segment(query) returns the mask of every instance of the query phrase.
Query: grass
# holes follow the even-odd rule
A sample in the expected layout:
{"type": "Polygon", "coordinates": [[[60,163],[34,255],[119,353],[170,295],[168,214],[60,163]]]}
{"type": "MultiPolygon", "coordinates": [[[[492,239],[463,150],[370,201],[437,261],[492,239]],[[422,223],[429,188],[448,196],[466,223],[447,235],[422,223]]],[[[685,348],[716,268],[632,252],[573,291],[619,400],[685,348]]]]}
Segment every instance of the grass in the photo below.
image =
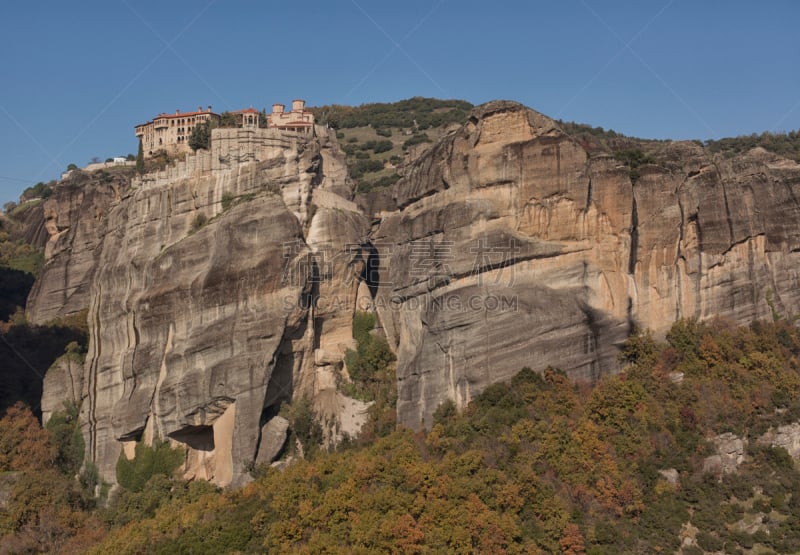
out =
{"type": "MultiPolygon", "coordinates": [[[[394,159],[404,160],[407,150],[404,145],[416,135],[406,133],[408,129],[394,127],[376,129],[369,126],[340,129],[337,134],[340,147],[357,147],[371,141],[390,141],[393,147],[387,151],[376,153],[369,151],[357,151],[352,155],[348,155],[348,163],[353,164],[359,159],[356,154],[368,153],[368,158],[386,163],[394,159]],[[391,130],[391,135],[387,136],[384,131],[391,130]]],[[[358,191],[363,192],[383,188],[392,184],[399,178],[396,168],[389,166],[379,170],[366,172],[361,177],[356,178],[358,191]]],[[[418,146],[417,155],[425,150],[427,146],[431,145],[444,135],[446,131],[446,126],[435,128],[429,128],[424,131],[429,141],[423,144],[410,141],[418,146]]]]}
{"type": "Polygon", "coordinates": [[[42,198],[35,198],[35,199],[23,202],[14,208],[8,215],[10,217],[14,217],[19,215],[43,202],[45,200],[42,198]]]}

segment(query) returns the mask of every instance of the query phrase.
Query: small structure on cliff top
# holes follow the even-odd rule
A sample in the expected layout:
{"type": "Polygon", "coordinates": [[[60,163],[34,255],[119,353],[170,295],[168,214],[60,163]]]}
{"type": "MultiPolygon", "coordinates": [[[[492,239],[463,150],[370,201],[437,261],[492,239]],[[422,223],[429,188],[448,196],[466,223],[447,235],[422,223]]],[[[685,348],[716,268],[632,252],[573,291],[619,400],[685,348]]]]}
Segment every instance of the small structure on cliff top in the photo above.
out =
{"type": "Polygon", "coordinates": [[[200,106],[196,112],[182,112],[178,110],[173,114],[162,113],[146,123],[135,126],[135,134],[142,142],[145,159],[152,156],[158,151],[164,150],[171,155],[175,155],[185,153],[191,150],[188,143],[190,137],[195,126],[209,122],[218,123],[221,116],[211,111],[211,105],[204,111],[200,106]]]}
{"type": "MultiPolygon", "coordinates": [[[[173,156],[190,152],[189,139],[195,127],[202,124],[218,125],[220,121],[220,115],[212,112],[210,105],[205,111],[200,106],[196,112],[182,112],[178,110],[173,114],[162,113],[146,123],[135,126],[135,134],[142,142],[145,159],[151,157],[162,150],[173,156]]],[[[292,100],[291,110],[286,112],[284,104],[273,104],[272,113],[267,115],[266,127],[306,135],[313,135],[314,121],[313,113],[305,109],[305,101],[301,99],[292,100]]],[[[260,126],[260,113],[253,107],[233,112],[240,120],[241,127],[256,129],[260,126]]]]}

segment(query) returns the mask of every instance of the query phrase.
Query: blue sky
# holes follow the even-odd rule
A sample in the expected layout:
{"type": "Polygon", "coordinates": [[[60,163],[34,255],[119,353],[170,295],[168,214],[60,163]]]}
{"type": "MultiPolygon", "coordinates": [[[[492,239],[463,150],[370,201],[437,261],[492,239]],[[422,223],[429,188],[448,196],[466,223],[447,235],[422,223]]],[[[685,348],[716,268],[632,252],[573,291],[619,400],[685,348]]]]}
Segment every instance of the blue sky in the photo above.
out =
{"type": "Polygon", "coordinates": [[[526,1],[418,0],[391,2],[372,0],[308,0],[302,3],[225,0],[167,1],[131,0],[65,1],[5,0],[0,7],[0,201],[15,200],[24,187],[55,178],[71,163],[85,165],[91,158],[136,153],[137,143],[132,127],[161,112],[212,105],[215,112],[252,106],[260,109],[299,97],[314,105],[331,103],[356,104],[421,96],[460,98],[476,103],[501,98],[517,100],[552,117],[585,122],[641,137],[702,139],[800,128],[800,3],[795,1],[595,0],[530,0],[526,1]]]}

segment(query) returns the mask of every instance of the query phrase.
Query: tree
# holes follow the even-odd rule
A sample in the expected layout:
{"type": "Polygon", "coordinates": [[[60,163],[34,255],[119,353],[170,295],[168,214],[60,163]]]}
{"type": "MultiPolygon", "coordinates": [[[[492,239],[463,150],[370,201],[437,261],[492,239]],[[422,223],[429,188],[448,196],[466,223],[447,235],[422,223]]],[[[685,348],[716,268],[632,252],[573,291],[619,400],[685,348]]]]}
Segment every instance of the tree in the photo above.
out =
{"type": "Polygon", "coordinates": [[[138,152],[136,158],[136,171],[140,173],[144,172],[144,159],[143,144],[140,138],[138,148],[138,152]]]}
{"type": "MultiPolygon", "coordinates": [[[[46,428],[56,449],[56,457],[55,464],[58,469],[68,476],[74,476],[79,470],[83,462],[85,446],[78,420],[79,406],[73,402],[64,402],[64,411],[58,411],[53,414],[47,424],[46,428]]],[[[73,349],[77,349],[77,342],[71,342],[68,349],[74,345],[73,349]]]]}
{"type": "Polygon", "coordinates": [[[56,450],[49,440],[49,434],[41,428],[38,421],[27,406],[19,402],[13,406],[7,409],[5,416],[0,420],[0,472],[10,471],[41,470],[52,467],[56,457],[56,450]]]}
{"type": "Polygon", "coordinates": [[[41,181],[33,186],[25,189],[20,197],[22,201],[40,198],[46,199],[52,194],[52,190],[51,186],[56,182],[45,183],[41,181]]]}
{"type": "Polygon", "coordinates": [[[585,554],[585,548],[584,539],[579,528],[576,524],[570,523],[565,526],[562,537],[560,541],[560,546],[564,555],[581,555],[585,554]]]}
{"type": "Polygon", "coordinates": [[[142,442],[137,443],[135,447],[135,457],[129,461],[123,452],[121,453],[116,466],[116,474],[118,482],[121,486],[132,492],[142,492],[147,482],[154,476],[159,475],[170,478],[184,460],[184,452],[180,449],[173,449],[167,440],[155,439],[152,445],[147,445],[142,442]]]}
{"type": "Polygon", "coordinates": [[[211,126],[209,120],[199,125],[195,126],[189,139],[189,145],[193,151],[200,149],[208,149],[209,147],[211,135],[211,126]]]}
{"type": "Polygon", "coordinates": [[[226,111],[220,114],[219,126],[225,128],[229,128],[238,127],[241,122],[241,118],[236,114],[226,111]]]}
{"type": "Polygon", "coordinates": [[[78,168],[77,164],[71,163],[67,166],[67,169],[68,171],[77,170],[78,168]]]}

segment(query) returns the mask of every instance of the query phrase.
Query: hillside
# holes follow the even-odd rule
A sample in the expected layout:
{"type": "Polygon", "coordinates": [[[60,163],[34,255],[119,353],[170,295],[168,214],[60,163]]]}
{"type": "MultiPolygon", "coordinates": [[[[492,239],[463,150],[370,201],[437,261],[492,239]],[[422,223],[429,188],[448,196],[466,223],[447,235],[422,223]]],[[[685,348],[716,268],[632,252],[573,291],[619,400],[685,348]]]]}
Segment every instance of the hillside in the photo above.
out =
{"type": "MultiPolygon", "coordinates": [[[[337,130],[337,135],[348,157],[348,169],[352,178],[356,181],[358,191],[362,193],[385,188],[396,182],[402,174],[404,165],[418,156],[423,148],[435,143],[452,124],[463,124],[472,105],[465,101],[417,97],[392,103],[374,103],[357,106],[327,105],[311,108],[319,123],[330,126],[337,130]]],[[[631,165],[633,169],[646,162],[655,162],[663,153],[664,147],[673,141],[636,138],[585,123],[558,120],[560,127],[591,154],[609,154],[631,165]]],[[[772,153],[800,162],[800,130],[783,133],[764,133],[696,142],[708,151],[709,155],[720,154],[727,158],[744,153],[753,148],[760,147],[772,153]]]]}
{"type": "Polygon", "coordinates": [[[197,549],[196,538],[210,538],[219,529],[218,548],[235,536],[237,549],[302,552],[399,549],[405,552],[456,551],[614,554],[672,552],[684,544],[683,552],[794,552],[800,549],[800,475],[784,448],[762,445],[763,433],[800,418],[798,359],[800,340],[796,328],[782,323],[735,329],[721,323],[708,326],[682,321],[672,328],[667,343],[654,343],[647,335],[634,337],[623,350],[628,369],[593,388],[569,383],[559,371],[548,369],[542,376],[524,368],[511,382],[490,387],[459,416],[450,404],[441,405],[430,433],[396,431],[370,445],[321,455],[283,471],[270,470],[252,485],[207,509],[210,499],[170,504],[147,522],[111,535],[102,549],[135,551],[137,542],[157,542],[156,553],[197,549]],[[728,475],[707,462],[717,450],[710,438],[731,432],[747,441],[745,460],[728,475]],[[190,520],[189,529],[176,527],[175,510],[190,520]],[[674,373],[683,373],[683,379],[675,384],[674,373]]]}
{"type": "Polygon", "coordinates": [[[797,551],[800,420],[800,339],[792,315],[800,313],[796,269],[800,260],[800,167],[792,159],[735,142],[718,147],[690,141],[648,141],[554,120],[512,101],[495,101],[472,108],[462,102],[415,98],[395,104],[318,108],[316,136],[271,129],[212,129],[207,149],[144,170],[76,171],[62,182],[32,187],[2,221],[0,252],[6,295],[0,329],[8,365],[1,369],[0,480],[0,544],[9,552],[166,552],[363,552],[396,549],[408,552],[683,553],[797,551]]]}
{"type": "Polygon", "coordinates": [[[525,368],[508,383],[492,385],[458,415],[451,403],[440,406],[430,432],[386,431],[373,439],[314,454],[283,469],[255,468],[256,481],[240,491],[223,492],[201,482],[188,483],[170,475],[169,450],[155,450],[130,490],[119,493],[105,510],[71,500],[69,475],[49,475],[54,482],[41,494],[22,488],[47,468],[25,466],[32,452],[51,449],[64,453],[71,444],[68,419],[60,436],[36,430],[37,424],[18,411],[7,414],[0,427],[0,443],[7,458],[0,458],[0,470],[22,472],[0,517],[5,546],[48,550],[58,545],[62,552],[126,553],[317,552],[345,553],[395,550],[403,553],[455,552],[607,554],[646,553],[793,553],[800,550],[800,472],[785,449],[795,437],[800,411],[800,335],[795,327],[783,321],[737,329],[721,321],[706,325],[684,320],[672,327],[667,342],[657,343],[646,334],[632,337],[623,349],[625,371],[594,386],[570,383],[560,371],[550,368],[540,375],[525,368]],[[727,460],[728,448],[740,439],[740,452],[727,460]]]}
{"type": "Polygon", "coordinates": [[[349,174],[357,184],[357,191],[363,193],[388,187],[395,183],[403,173],[403,167],[418,156],[422,149],[436,142],[452,124],[463,124],[472,105],[465,101],[416,97],[392,103],[374,103],[358,106],[328,105],[312,108],[318,123],[332,127],[347,156],[349,174]]]}

